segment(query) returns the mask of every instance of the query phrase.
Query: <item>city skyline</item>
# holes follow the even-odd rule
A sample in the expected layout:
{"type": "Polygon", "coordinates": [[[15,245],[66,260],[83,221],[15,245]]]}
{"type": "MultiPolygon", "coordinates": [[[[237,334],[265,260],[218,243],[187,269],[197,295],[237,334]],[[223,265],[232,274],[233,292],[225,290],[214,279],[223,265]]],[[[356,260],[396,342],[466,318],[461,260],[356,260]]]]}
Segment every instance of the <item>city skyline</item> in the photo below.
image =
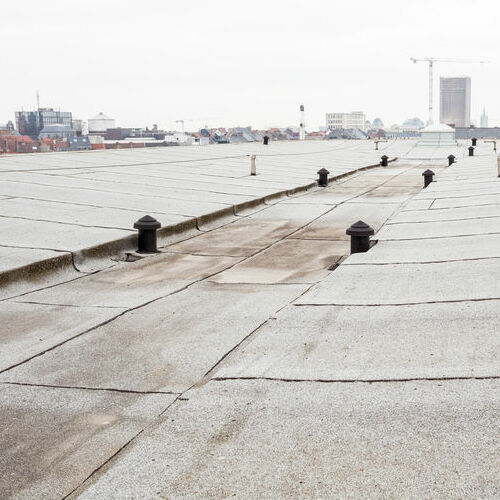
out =
{"type": "Polygon", "coordinates": [[[361,1],[365,16],[359,16],[359,5],[332,5],[324,1],[308,5],[296,1],[265,3],[257,1],[243,15],[232,9],[229,1],[218,2],[220,14],[205,21],[211,8],[199,0],[183,6],[152,1],[148,9],[129,11],[135,4],[128,1],[90,2],[73,6],[71,13],[60,0],[52,0],[43,5],[29,0],[21,17],[13,4],[4,6],[0,26],[5,39],[16,45],[16,51],[7,54],[3,63],[4,75],[24,74],[21,82],[5,77],[0,98],[1,120],[12,119],[16,110],[34,108],[38,89],[42,106],[73,110],[74,116],[86,120],[102,110],[123,126],[158,123],[161,128],[174,129],[176,120],[184,120],[188,130],[204,126],[252,126],[259,128],[277,125],[287,126],[300,123],[299,104],[304,102],[306,126],[314,129],[323,124],[325,112],[362,110],[368,118],[382,117],[385,124],[399,123],[412,116],[425,117],[427,106],[427,67],[412,64],[409,58],[415,56],[478,58],[492,60],[489,65],[449,64],[435,67],[436,97],[439,77],[466,74],[474,81],[471,118],[478,123],[484,105],[488,110],[490,124],[500,124],[500,108],[494,105],[495,85],[499,72],[495,56],[495,19],[484,14],[493,1],[483,0],[464,17],[457,5],[467,6],[465,1],[422,2],[421,9],[401,9],[401,2],[389,1],[382,7],[361,1]],[[51,48],[50,58],[40,57],[27,63],[18,55],[30,49],[19,32],[19,24],[51,48]],[[443,19],[454,29],[443,31],[443,19]],[[42,16],[47,7],[51,8],[51,16],[42,16]],[[91,32],[85,27],[93,24],[91,32]]]}

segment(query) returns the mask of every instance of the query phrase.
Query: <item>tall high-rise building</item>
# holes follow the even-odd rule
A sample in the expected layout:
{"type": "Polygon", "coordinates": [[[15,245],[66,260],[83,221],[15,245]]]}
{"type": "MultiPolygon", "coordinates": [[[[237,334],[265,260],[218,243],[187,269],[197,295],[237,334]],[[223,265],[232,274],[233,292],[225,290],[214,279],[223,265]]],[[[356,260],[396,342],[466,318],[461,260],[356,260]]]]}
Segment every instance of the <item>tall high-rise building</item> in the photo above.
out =
{"type": "Polygon", "coordinates": [[[483,108],[483,112],[480,118],[480,127],[485,128],[489,127],[488,126],[488,116],[486,115],[485,108],[483,108]]]}
{"type": "Polygon", "coordinates": [[[21,135],[26,135],[36,139],[43,128],[48,125],[67,125],[72,128],[72,113],[51,109],[53,108],[39,108],[38,110],[32,111],[21,111],[15,112],[16,126],[21,135]]]}
{"type": "Polygon", "coordinates": [[[470,77],[440,77],[440,122],[456,127],[470,127],[471,84],[470,77]]]}

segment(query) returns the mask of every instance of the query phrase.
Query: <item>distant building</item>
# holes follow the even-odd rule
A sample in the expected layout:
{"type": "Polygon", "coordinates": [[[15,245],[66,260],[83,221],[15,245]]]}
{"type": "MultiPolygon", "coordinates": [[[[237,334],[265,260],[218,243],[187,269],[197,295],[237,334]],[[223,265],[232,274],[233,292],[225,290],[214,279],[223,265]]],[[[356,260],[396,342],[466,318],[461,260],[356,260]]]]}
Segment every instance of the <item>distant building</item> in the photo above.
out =
{"type": "Polygon", "coordinates": [[[92,146],[90,142],[89,137],[85,136],[78,136],[76,137],[72,137],[68,139],[68,150],[73,151],[87,150],[91,150],[92,146]]]}
{"type": "Polygon", "coordinates": [[[19,111],[15,113],[16,127],[21,135],[26,135],[34,139],[38,137],[43,128],[47,126],[57,124],[72,127],[72,113],[63,111],[55,110],[52,108],[39,108],[38,110],[32,111],[19,111]]]}
{"type": "Polygon", "coordinates": [[[328,130],[347,129],[359,129],[363,131],[365,130],[365,126],[366,118],[364,113],[359,111],[348,113],[326,113],[326,126],[328,130]]]}
{"type": "Polygon", "coordinates": [[[87,122],[83,120],[77,119],[73,119],[73,129],[75,132],[77,136],[83,136],[88,135],[88,129],[87,122]]]}
{"type": "Polygon", "coordinates": [[[401,130],[405,130],[410,131],[415,130],[419,130],[423,128],[425,124],[424,123],[420,118],[416,117],[412,118],[410,118],[404,121],[402,125],[398,128],[401,130]]]}
{"type": "Polygon", "coordinates": [[[379,118],[375,118],[372,123],[371,126],[371,128],[376,129],[383,129],[384,127],[384,125],[381,119],[379,118]]]}
{"type": "Polygon", "coordinates": [[[470,77],[440,77],[440,123],[448,124],[454,127],[470,127],[471,84],[470,77]]]}
{"type": "Polygon", "coordinates": [[[39,138],[48,138],[53,139],[57,138],[62,139],[68,139],[76,135],[71,125],[55,124],[51,124],[47,125],[40,131],[39,138]]]}
{"type": "Polygon", "coordinates": [[[109,129],[113,129],[116,127],[114,119],[107,116],[100,112],[99,114],[88,120],[88,130],[89,134],[96,134],[107,132],[105,131],[109,129]]]}
{"type": "Polygon", "coordinates": [[[327,135],[325,135],[324,140],[336,139],[365,139],[368,137],[366,133],[358,128],[351,129],[333,129],[329,131],[327,135]]]}
{"type": "Polygon", "coordinates": [[[9,121],[5,124],[0,124],[0,135],[14,135],[18,134],[15,130],[14,126],[12,122],[13,121],[9,121]]]}
{"type": "Polygon", "coordinates": [[[487,128],[488,126],[488,116],[486,115],[485,108],[483,108],[483,112],[480,118],[480,127],[483,128],[487,128]]]}

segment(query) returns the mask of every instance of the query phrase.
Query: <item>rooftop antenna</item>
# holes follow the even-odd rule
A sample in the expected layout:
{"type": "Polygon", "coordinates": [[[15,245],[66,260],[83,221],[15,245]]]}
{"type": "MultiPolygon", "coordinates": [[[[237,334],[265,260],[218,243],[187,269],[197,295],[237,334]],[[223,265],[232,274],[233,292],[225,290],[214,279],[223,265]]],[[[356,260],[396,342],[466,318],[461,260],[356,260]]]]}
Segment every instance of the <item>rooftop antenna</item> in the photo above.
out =
{"type": "Polygon", "coordinates": [[[429,66],[429,124],[433,124],[433,67],[435,62],[441,62],[464,63],[486,63],[490,62],[485,60],[465,59],[455,59],[435,58],[431,57],[423,58],[415,58],[411,57],[410,60],[415,63],[420,62],[428,62],[429,66]]]}

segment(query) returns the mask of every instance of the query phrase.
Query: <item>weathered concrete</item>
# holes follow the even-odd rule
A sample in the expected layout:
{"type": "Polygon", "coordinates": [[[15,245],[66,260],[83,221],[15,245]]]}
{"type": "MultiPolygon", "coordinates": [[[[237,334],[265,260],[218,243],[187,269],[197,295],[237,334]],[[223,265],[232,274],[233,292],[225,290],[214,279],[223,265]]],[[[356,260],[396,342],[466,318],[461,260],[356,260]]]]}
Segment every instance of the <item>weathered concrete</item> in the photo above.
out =
{"type": "MultiPolygon", "coordinates": [[[[112,228],[132,231],[134,222],[144,215],[144,211],[123,209],[103,208],[93,207],[68,203],[57,203],[49,201],[35,200],[20,198],[12,198],[0,202],[0,214],[7,217],[29,219],[33,221],[39,221],[56,222],[65,224],[106,229],[112,228]]],[[[164,224],[177,224],[189,218],[172,214],[167,215],[163,213],[151,212],[150,215],[164,224]]],[[[65,232],[66,228],[60,225],[56,230],[65,232]]]]}
{"type": "Polygon", "coordinates": [[[436,262],[445,262],[491,258],[500,258],[500,233],[490,235],[478,235],[448,238],[400,240],[380,241],[367,252],[351,255],[344,261],[344,265],[361,264],[421,263],[436,262]]]}
{"type": "Polygon", "coordinates": [[[123,309],[119,309],[79,307],[68,307],[56,305],[47,305],[27,303],[5,302],[0,302],[0,315],[3,325],[0,340],[0,371],[4,370],[33,356],[53,347],[59,343],[84,332],[119,315],[123,309]]]}
{"type": "Polygon", "coordinates": [[[122,263],[111,269],[87,276],[74,281],[24,295],[17,301],[75,306],[134,307],[181,289],[194,281],[203,279],[239,261],[231,257],[185,255],[179,254],[160,254],[136,262],[122,263]]]}
{"type": "Polygon", "coordinates": [[[297,230],[298,226],[290,222],[284,221],[278,221],[274,222],[270,221],[254,222],[244,219],[223,227],[216,231],[210,232],[182,242],[169,246],[168,250],[174,252],[188,253],[204,255],[208,255],[247,256],[251,255],[262,248],[272,244],[297,230]]]}
{"type": "Polygon", "coordinates": [[[222,367],[214,373],[213,377],[260,377],[293,380],[364,380],[403,380],[412,379],[496,376],[500,350],[500,338],[492,333],[498,329],[499,301],[411,305],[407,306],[339,307],[289,306],[257,331],[236,355],[228,357],[222,367]]]}
{"type": "MultiPolygon", "coordinates": [[[[36,229],[38,233],[37,242],[37,248],[49,250],[68,251],[77,250],[83,247],[89,247],[101,244],[108,241],[129,235],[133,231],[94,227],[84,227],[73,225],[66,225],[63,232],[61,229],[61,224],[51,222],[37,221],[36,225],[36,229]]],[[[4,217],[0,219],[0,232],[2,235],[2,245],[13,247],[21,247],[30,248],[33,244],[33,222],[22,219],[4,217]]]]}
{"type": "Polygon", "coordinates": [[[198,381],[229,351],[282,307],[296,298],[308,288],[304,285],[290,286],[220,285],[207,283],[196,285],[184,291],[129,313],[29,362],[1,375],[0,380],[78,387],[108,388],[141,391],[165,391],[182,392],[198,381]]]}
{"type": "Polygon", "coordinates": [[[63,255],[70,257],[70,253],[59,252],[47,250],[0,246],[0,273],[15,269],[18,269],[42,260],[45,260],[59,257],[63,255]]]}
{"type": "Polygon", "coordinates": [[[297,232],[292,236],[293,238],[308,239],[343,240],[348,240],[350,237],[346,235],[346,229],[352,224],[359,220],[363,220],[377,231],[396,210],[398,205],[390,204],[385,204],[355,203],[349,202],[338,206],[303,229],[297,232]]]}
{"type": "MultiPolygon", "coordinates": [[[[262,202],[270,195],[295,191],[299,187],[309,186],[316,181],[317,170],[323,166],[331,168],[332,175],[340,175],[378,163],[379,154],[368,141],[319,143],[311,141],[294,141],[265,147],[260,144],[249,144],[199,148],[194,147],[154,148],[135,150],[100,151],[1,156],[0,161],[0,226],[3,236],[0,245],[74,252],[103,259],[132,248],[133,244],[127,240],[121,245],[107,243],[134,233],[132,226],[134,221],[147,213],[160,220],[163,226],[181,224],[189,219],[225,215],[224,210],[236,211],[241,204],[262,202]],[[257,154],[257,176],[249,176],[249,154],[257,154]],[[87,250],[100,245],[98,254],[87,250]]],[[[413,141],[391,141],[383,150],[394,157],[413,147],[413,141]]],[[[94,261],[93,270],[99,268],[94,261]]],[[[48,260],[44,268],[50,268],[48,260]]],[[[106,261],[101,268],[110,264],[106,261]]]]}
{"type": "Polygon", "coordinates": [[[328,269],[349,252],[349,243],[345,241],[302,240],[289,238],[275,244],[268,249],[217,275],[209,280],[220,283],[313,283],[323,278],[329,273],[328,269]]]}
{"type": "MultiPolygon", "coordinates": [[[[333,183],[329,187],[242,205],[236,212],[231,205],[217,214],[202,214],[184,223],[184,232],[160,238],[163,254],[132,263],[110,261],[114,268],[8,301],[6,308],[27,307],[26,331],[5,342],[5,353],[26,343],[34,357],[0,375],[0,387],[8,383],[56,386],[79,402],[78,393],[128,395],[140,406],[142,395],[126,391],[182,391],[175,403],[154,421],[134,419],[136,438],[128,445],[119,440],[101,447],[89,462],[85,455],[103,435],[88,438],[86,426],[66,425],[60,410],[53,427],[45,423],[38,398],[22,397],[32,432],[26,432],[25,420],[13,436],[20,450],[13,461],[32,472],[27,498],[47,497],[45,477],[55,484],[56,496],[64,496],[80,483],[72,498],[199,497],[411,497],[496,497],[498,490],[493,459],[497,456],[498,358],[497,324],[499,295],[498,234],[444,237],[437,231],[441,223],[423,213],[455,210],[433,208],[439,196],[404,202],[413,192],[424,193],[414,180],[428,164],[417,162],[366,171],[333,183]],[[333,271],[326,270],[330,258],[347,253],[348,240],[296,239],[296,232],[356,206],[391,228],[396,238],[401,230],[431,222],[437,237],[423,239],[394,239],[381,241],[366,253],[348,257],[333,271]],[[69,340],[66,311],[84,311],[101,310],[105,306],[118,316],[69,340]],[[61,310],[60,324],[47,339],[62,339],[56,348],[36,347],[37,310],[51,307],[61,310]],[[75,467],[69,471],[60,456],[61,444],[76,443],[69,456],[75,467]],[[402,200],[408,214],[423,219],[397,222],[402,200]],[[37,446],[52,460],[49,474],[36,452],[37,446]],[[359,200],[363,192],[379,192],[369,201],[359,200]],[[32,304],[28,301],[70,305],[54,306],[32,304]],[[54,435],[51,443],[43,436],[46,429],[54,435]],[[217,254],[227,249],[238,257],[217,254]],[[259,380],[226,380],[256,376],[259,380]]],[[[90,176],[108,170],[107,183],[115,177],[122,187],[178,174],[176,190],[183,191],[182,181],[198,176],[212,186],[221,180],[222,193],[253,184],[261,189],[308,181],[305,169],[338,171],[329,164],[331,152],[264,159],[256,179],[248,177],[248,157],[181,162],[183,151],[175,153],[178,164],[162,164],[156,152],[120,152],[105,165],[67,167],[56,172],[67,177],[90,176]],[[118,179],[124,170],[133,176],[140,166],[144,179],[118,179]],[[118,158],[128,161],[126,167],[113,165],[118,158]]],[[[496,160],[490,152],[438,171],[435,185],[446,184],[467,198],[466,186],[496,179],[496,160]]],[[[340,170],[366,161],[369,155],[354,140],[341,147],[353,148],[340,170]]],[[[344,235],[346,227],[362,217],[329,221],[323,228],[344,235]]],[[[25,494],[16,470],[10,482],[8,465],[2,478],[19,497],[25,494]]],[[[74,253],[76,268],[91,269],[87,262],[74,253]]],[[[31,165],[48,178],[53,172],[31,165]]],[[[128,401],[117,415],[128,414],[128,401]]],[[[432,185],[424,191],[427,197],[436,189],[432,185]]],[[[7,410],[13,423],[16,412],[7,410]]]]}
{"type": "Polygon", "coordinates": [[[378,240],[416,239],[435,238],[461,236],[479,234],[500,234],[500,217],[493,217],[491,218],[481,218],[462,220],[413,223],[402,223],[395,225],[386,225],[377,235],[378,240]]]}
{"type": "Polygon", "coordinates": [[[82,492],[81,498],[271,498],[343,498],[347,497],[386,498],[437,498],[472,497],[493,498],[498,495],[497,452],[499,388],[498,381],[471,381],[362,384],[333,384],[244,381],[210,382],[207,386],[190,391],[186,396],[188,400],[176,402],[157,427],[139,440],[104,475],[82,492]]]}
{"type": "Polygon", "coordinates": [[[466,265],[460,261],[440,263],[393,265],[341,266],[326,279],[314,287],[304,296],[297,300],[298,304],[367,305],[406,304],[428,302],[481,300],[500,298],[500,267],[498,259],[484,259],[486,260],[468,261],[466,265]]]}
{"type": "Polygon", "coordinates": [[[485,217],[500,217],[500,204],[496,205],[487,205],[483,206],[441,209],[424,210],[408,211],[401,211],[389,220],[388,224],[404,222],[424,222],[441,221],[454,220],[477,219],[485,217]]]}
{"type": "Polygon", "coordinates": [[[432,204],[432,209],[448,208],[473,207],[487,205],[500,205],[500,195],[477,195],[475,196],[470,196],[446,198],[440,198],[435,200],[432,204]]]}
{"type": "Polygon", "coordinates": [[[56,388],[29,387],[0,384],[0,409],[2,452],[0,456],[0,489],[3,498],[27,499],[62,498],[68,494],[156,418],[177,396],[166,394],[138,394],[56,388]]]}

